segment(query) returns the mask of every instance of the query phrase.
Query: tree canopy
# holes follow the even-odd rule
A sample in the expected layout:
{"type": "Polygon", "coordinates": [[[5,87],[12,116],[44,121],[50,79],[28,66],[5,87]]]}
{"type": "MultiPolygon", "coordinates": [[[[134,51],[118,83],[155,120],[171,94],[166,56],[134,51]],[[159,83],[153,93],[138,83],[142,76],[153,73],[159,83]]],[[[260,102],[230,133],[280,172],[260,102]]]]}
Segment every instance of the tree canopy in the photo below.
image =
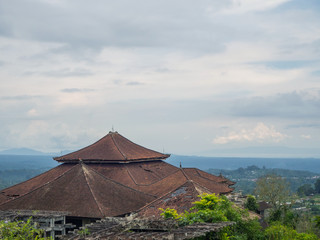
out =
{"type": "Polygon", "coordinates": [[[256,183],[255,193],[261,201],[262,200],[263,200],[269,203],[275,208],[279,208],[286,201],[289,196],[290,192],[289,191],[290,188],[288,182],[280,176],[275,174],[269,174],[259,178],[256,183]]]}

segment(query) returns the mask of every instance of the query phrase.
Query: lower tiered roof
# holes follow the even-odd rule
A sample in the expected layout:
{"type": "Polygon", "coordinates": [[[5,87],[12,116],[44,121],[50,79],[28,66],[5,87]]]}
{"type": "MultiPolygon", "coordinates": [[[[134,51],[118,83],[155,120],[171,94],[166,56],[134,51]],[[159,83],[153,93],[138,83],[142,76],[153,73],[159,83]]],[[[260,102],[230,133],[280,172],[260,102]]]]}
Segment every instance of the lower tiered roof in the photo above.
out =
{"type": "MultiPolygon", "coordinates": [[[[215,176],[194,168],[178,168],[159,159],[144,161],[111,162],[107,161],[83,161],[79,159],[75,161],[68,161],[46,172],[24,182],[2,190],[0,194],[0,210],[30,210],[63,211],[68,212],[69,216],[92,218],[101,218],[109,216],[119,216],[143,209],[143,217],[149,214],[154,215],[154,211],[148,210],[146,206],[162,207],[164,203],[168,203],[170,207],[188,208],[194,200],[198,198],[199,193],[203,192],[221,194],[226,194],[234,191],[230,186],[235,183],[221,176],[215,176]],[[170,196],[174,196],[170,201],[163,201],[170,196]],[[189,194],[175,194],[184,192],[185,190],[189,194]]],[[[123,151],[128,147],[120,145],[123,151]]],[[[142,159],[138,154],[135,159],[142,159]]]]}

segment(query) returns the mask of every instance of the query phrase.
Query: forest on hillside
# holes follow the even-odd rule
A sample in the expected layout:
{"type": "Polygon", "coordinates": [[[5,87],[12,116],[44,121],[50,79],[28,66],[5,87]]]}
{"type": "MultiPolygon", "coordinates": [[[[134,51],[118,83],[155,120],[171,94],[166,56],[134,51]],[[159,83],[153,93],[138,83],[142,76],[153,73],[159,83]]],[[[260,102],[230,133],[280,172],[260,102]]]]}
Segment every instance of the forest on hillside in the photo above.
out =
{"type": "Polygon", "coordinates": [[[268,168],[264,167],[260,168],[254,165],[243,168],[241,167],[235,170],[215,169],[208,169],[207,172],[216,175],[222,174],[222,175],[236,183],[235,187],[236,191],[241,191],[245,194],[252,194],[255,187],[256,187],[256,183],[257,179],[265,175],[271,174],[275,174],[280,176],[287,180],[291,192],[296,192],[300,186],[307,184],[313,185],[320,176],[320,174],[309,172],[311,171],[305,171],[293,170],[274,168],[268,168]]]}

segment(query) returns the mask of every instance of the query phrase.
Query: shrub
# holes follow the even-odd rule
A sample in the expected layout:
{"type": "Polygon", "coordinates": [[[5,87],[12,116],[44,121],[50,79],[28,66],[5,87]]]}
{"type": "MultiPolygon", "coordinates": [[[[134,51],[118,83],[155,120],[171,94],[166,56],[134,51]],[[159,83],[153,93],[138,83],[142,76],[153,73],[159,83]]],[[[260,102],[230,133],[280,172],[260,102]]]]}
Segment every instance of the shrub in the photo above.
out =
{"type": "Polygon", "coordinates": [[[274,223],[274,224],[265,230],[265,233],[266,239],[273,240],[317,240],[318,238],[315,234],[299,233],[298,233],[293,229],[289,227],[282,225],[279,223],[274,223]]]}
{"type": "Polygon", "coordinates": [[[182,225],[187,225],[192,224],[198,222],[209,222],[211,223],[227,221],[232,221],[236,223],[234,226],[227,227],[217,234],[208,235],[203,239],[219,239],[242,240],[248,240],[246,239],[254,240],[263,239],[263,232],[261,231],[261,227],[259,223],[256,219],[250,219],[249,216],[248,211],[235,206],[224,196],[220,196],[213,194],[203,194],[199,196],[200,200],[193,203],[194,206],[190,209],[190,212],[186,212],[180,215],[173,209],[169,209],[163,210],[162,216],[166,218],[175,219],[182,225]]]}
{"type": "Polygon", "coordinates": [[[43,230],[38,229],[33,226],[32,227],[32,222],[30,217],[27,221],[28,222],[18,221],[10,222],[4,221],[0,221],[0,239],[7,240],[38,240],[51,239],[49,238],[43,238],[43,230]]]}

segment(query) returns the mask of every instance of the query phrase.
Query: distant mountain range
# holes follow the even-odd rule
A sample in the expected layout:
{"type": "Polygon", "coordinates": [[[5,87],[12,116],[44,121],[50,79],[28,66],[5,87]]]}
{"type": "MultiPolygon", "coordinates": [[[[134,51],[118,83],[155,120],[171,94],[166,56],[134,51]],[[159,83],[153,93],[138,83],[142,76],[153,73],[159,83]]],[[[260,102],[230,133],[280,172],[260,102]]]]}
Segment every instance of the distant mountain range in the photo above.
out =
{"type": "MultiPolygon", "coordinates": [[[[194,167],[206,170],[210,168],[215,169],[227,169],[232,170],[253,165],[257,166],[261,168],[264,166],[268,168],[278,168],[294,170],[303,170],[320,173],[320,158],[306,157],[298,157],[300,156],[292,157],[252,157],[248,156],[244,157],[234,156],[231,155],[227,157],[222,156],[218,157],[188,156],[178,155],[173,154],[165,161],[176,166],[189,167],[194,167]]],[[[27,148],[16,148],[3,151],[0,151],[0,168],[14,169],[23,166],[26,168],[35,167],[39,164],[44,167],[54,166],[58,164],[57,162],[52,160],[52,157],[59,156],[72,152],[73,151],[63,151],[59,153],[46,153],[27,148]]]]}
{"type": "Polygon", "coordinates": [[[307,158],[311,157],[320,158],[320,148],[296,148],[281,146],[266,146],[260,147],[254,146],[256,147],[234,148],[225,148],[213,149],[209,151],[200,152],[196,155],[201,156],[205,156],[228,157],[270,157],[272,158],[277,157],[284,158],[293,157],[298,158],[302,157],[303,158],[307,158]]]}
{"type": "MultiPolygon", "coordinates": [[[[281,146],[266,146],[262,147],[257,147],[235,148],[213,149],[209,151],[204,151],[193,154],[197,157],[229,157],[252,158],[320,158],[320,148],[293,148],[281,146]]],[[[53,152],[49,153],[36,150],[28,148],[14,148],[6,150],[0,151],[0,155],[37,155],[56,156],[60,156],[71,152],[75,150],[64,150],[60,152],[53,152]]]]}
{"type": "Polygon", "coordinates": [[[11,149],[0,151],[0,154],[5,155],[47,155],[49,154],[45,153],[35,150],[27,148],[15,148],[11,149]]]}
{"type": "Polygon", "coordinates": [[[51,153],[43,152],[28,148],[11,148],[13,149],[9,149],[1,151],[0,150],[0,155],[31,155],[36,156],[40,155],[49,156],[60,156],[71,152],[73,152],[69,150],[65,150],[58,153],[51,153]]]}

